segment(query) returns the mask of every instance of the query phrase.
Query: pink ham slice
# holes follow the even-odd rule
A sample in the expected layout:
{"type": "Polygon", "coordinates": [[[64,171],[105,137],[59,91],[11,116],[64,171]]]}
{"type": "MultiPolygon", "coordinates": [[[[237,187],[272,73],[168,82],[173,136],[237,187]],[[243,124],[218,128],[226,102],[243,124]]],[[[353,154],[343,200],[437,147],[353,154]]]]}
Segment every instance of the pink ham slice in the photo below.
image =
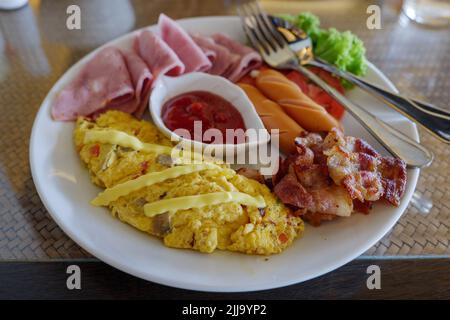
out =
{"type": "Polygon", "coordinates": [[[257,52],[251,48],[241,44],[225,35],[220,33],[212,35],[214,42],[225,47],[233,53],[238,55],[240,57],[230,70],[222,75],[223,76],[234,82],[238,81],[238,80],[250,71],[257,68],[261,66],[262,62],[261,56],[257,52]]]}
{"type": "Polygon", "coordinates": [[[129,51],[123,53],[128,69],[130,75],[135,89],[135,97],[134,108],[129,107],[131,108],[125,112],[134,113],[136,117],[140,118],[143,114],[147,105],[149,97],[151,86],[153,80],[153,76],[149,69],[145,63],[140,56],[133,52],[129,51]]]}
{"type": "Polygon", "coordinates": [[[184,64],[186,73],[198,71],[206,71],[211,68],[212,64],[208,58],[201,49],[185,31],[174,21],[162,13],[159,17],[158,25],[160,30],[161,37],[174,51],[184,64]]]}
{"type": "Polygon", "coordinates": [[[97,53],[82,69],[75,79],[70,83],[58,94],[52,107],[52,115],[55,120],[69,121],[74,120],[79,116],[88,116],[108,106],[124,106],[128,105],[130,109],[137,106],[133,103],[135,100],[135,91],[126,63],[122,54],[119,50],[113,47],[108,47],[97,53]]]}
{"type": "Polygon", "coordinates": [[[214,41],[211,39],[207,37],[203,37],[198,35],[191,34],[190,36],[194,41],[201,49],[208,59],[211,61],[212,65],[214,65],[214,61],[215,61],[217,57],[217,53],[213,46],[215,46],[214,41]]]}
{"type": "Polygon", "coordinates": [[[230,68],[237,63],[241,56],[232,53],[225,47],[215,43],[213,39],[196,35],[191,35],[192,38],[196,43],[204,52],[208,57],[212,63],[212,67],[207,72],[214,75],[220,75],[225,74],[230,71],[230,68]]]}
{"type": "Polygon", "coordinates": [[[136,51],[148,65],[155,79],[160,75],[178,76],[184,73],[185,67],[183,63],[172,49],[157,35],[152,32],[146,30],[146,31],[141,32],[135,40],[134,46],[136,51]]]}

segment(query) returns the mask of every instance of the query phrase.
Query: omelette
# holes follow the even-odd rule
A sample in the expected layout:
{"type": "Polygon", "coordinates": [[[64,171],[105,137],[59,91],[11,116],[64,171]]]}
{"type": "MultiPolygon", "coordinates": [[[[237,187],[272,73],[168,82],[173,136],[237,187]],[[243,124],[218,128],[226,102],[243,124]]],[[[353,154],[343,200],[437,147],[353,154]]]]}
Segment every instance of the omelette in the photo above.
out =
{"type": "Polygon", "coordinates": [[[199,161],[181,161],[171,155],[173,144],[155,127],[147,121],[137,119],[121,111],[107,111],[94,120],[80,117],[77,121],[74,133],[74,142],[81,159],[89,170],[92,182],[103,189],[91,203],[96,206],[108,207],[113,216],[148,234],[161,238],[166,246],[174,248],[194,249],[201,252],[210,253],[217,249],[233,251],[249,254],[269,255],[281,252],[303,233],[304,225],[300,217],[292,215],[290,210],[263,184],[238,174],[226,164],[215,161],[203,159],[199,161]]]}

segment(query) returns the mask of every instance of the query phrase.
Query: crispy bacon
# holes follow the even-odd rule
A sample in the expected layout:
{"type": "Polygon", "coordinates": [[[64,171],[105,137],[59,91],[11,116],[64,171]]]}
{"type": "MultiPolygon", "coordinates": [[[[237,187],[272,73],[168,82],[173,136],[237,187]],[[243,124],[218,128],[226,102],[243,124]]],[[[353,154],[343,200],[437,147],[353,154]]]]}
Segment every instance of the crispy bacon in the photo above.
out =
{"type": "Polygon", "coordinates": [[[380,173],[376,172],[364,171],[358,171],[346,175],[341,181],[341,185],[343,185],[347,190],[352,199],[357,199],[362,202],[365,201],[376,201],[380,199],[383,194],[384,190],[383,186],[381,182],[381,177],[380,173]]]}
{"type": "Polygon", "coordinates": [[[307,133],[305,132],[301,134],[303,135],[296,138],[295,137],[295,142],[296,146],[304,146],[309,148],[312,146],[318,145],[322,143],[323,139],[321,135],[317,133],[307,133]]]}
{"type": "Polygon", "coordinates": [[[303,215],[302,216],[303,219],[308,222],[312,225],[316,227],[320,226],[323,220],[324,221],[330,221],[335,219],[339,216],[331,214],[326,214],[315,212],[308,212],[303,215]]]}
{"type": "Polygon", "coordinates": [[[358,158],[359,166],[360,170],[367,171],[375,171],[379,161],[377,160],[380,158],[364,153],[358,153],[358,158]]]}
{"type": "Polygon", "coordinates": [[[303,133],[303,135],[295,139],[295,142],[297,150],[298,151],[305,147],[312,151],[314,158],[314,163],[319,164],[326,164],[326,157],[323,153],[323,140],[322,136],[316,133],[303,133]]]}
{"type": "Polygon", "coordinates": [[[288,172],[274,188],[274,192],[283,202],[294,210],[296,215],[306,215],[306,220],[311,219],[315,225],[319,224],[322,218],[325,220],[330,220],[329,215],[340,216],[350,216],[353,209],[352,199],[344,187],[335,185],[328,175],[328,171],[326,166],[314,164],[303,166],[296,165],[292,159],[289,166],[288,172]],[[296,172],[293,175],[292,171],[296,172]],[[316,215],[311,214],[316,213],[316,215]]]}
{"type": "Polygon", "coordinates": [[[294,166],[293,168],[298,180],[304,187],[309,188],[319,188],[329,186],[332,182],[330,178],[328,173],[328,169],[326,165],[312,164],[305,166],[294,166]]]}
{"type": "Polygon", "coordinates": [[[275,192],[284,203],[293,209],[295,215],[299,215],[314,225],[319,225],[323,221],[331,220],[339,216],[349,216],[353,210],[368,214],[374,201],[384,198],[392,204],[398,206],[405,189],[407,173],[405,164],[403,160],[387,157],[383,157],[362,139],[346,136],[338,129],[334,128],[324,138],[320,135],[315,133],[304,134],[295,140],[297,154],[292,154],[282,161],[279,170],[272,178],[275,192]]]}
{"type": "Polygon", "coordinates": [[[295,157],[291,159],[293,163],[294,164],[298,166],[307,166],[313,164],[314,159],[314,155],[313,151],[309,148],[305,146],[300,145],[295,149],[297,149],[297,153],[295,157]]]}
{"type": "Polygon", "coordinates": [[[400,159],[393,158],[383,157],[378,168],[381,173],[382,179],[382,183],[385,191],[383,197],[389,202],[395,206],[398,206],[400,202],[400,199],[403,195],[405,191],[407,176],[406,165],[404,161],[400,159]]]}
{"type": "Polygon", "coordinates": [[[312,196],[308,193],[304,187],[299,183],[295,175],[291,174],[288,174],[282,178],[280,182],[276,185],[274,189],[274,193],[280,198],[283,203],[291,205],[297,208],[307,208],[313,205],[313,201],[312,196]]]}
{"type": "Polygon", "coordinates": [[[332,185],[324,188],[309,189],[308,192],[312,195],[313,201],[313,205],[308,208],[308,212],[315,213],[330,214],[338,216],[342,216],[346,217],[350,216],[353,210],[353,203],[351,198],[344,188],[340,186],[332,185]]]}
{"type": "Polygon", "coordinates": [[[314,155],[314,163],[317,164],[327,166],[327,157],[323,152],[323,146],[319,145],[315,146],[311,146],[310,150],[311,149],[313,151],[314,155]]]}
{"type": "Polygon", "coordinates": [[[292,162],[291,158],[295,158],[295,154],[291,155],[290,154],[287,158],[283,159],[280,156],[279,161],[279,166],[278,171],[274,174],[272,176],[272,185],[274,186],[281,181],[282,178],[288,173],[290,165],[292,162]]]}
{"type": "Polygon", "coordinates": [[[338,216],[343,216],[345,217],[350,216],[353,209],[353,204],[352,200],[346,191],[346,190],[339,186],[334,185],[326,188],[306,190],[312,196],[312,202],[306,207],[302,208],[298,208],[289,204],[287,205],[294,211],[294,215],[298,216],[302,216],[308,213],[328,214],[338,216]]]}
{"type": "Polygon", "coordinates": [[[277,173],[272,176],[272,181],[275,186],[285,175],[289,173],[293,173],[293,166],[305,166],[313,163],[315,156],[313,152],[309,148],[301,147],[297,149],[298,153],[289,155],[288,157],[279,161],[280,165],[277,173]]]}
{"type": "Polygon", "coordinates": [[[360,153],[366,154],[376,158],[380,157],[380,154],[371,146],[365,141],[361,139],[356,139],[355,143],[354,144],[354,151],[360,153]]]}
{"type": "Polygon", "coordinates": [[[367,201],[376,201],[383,197],[392,204],[397,206],[402,195],[406,184],[406,165],[402,160],[387,157],[383,157],[374,150],[368,143],[361,139],[350,137],[346,137],[337,129],[333,129],[324,140],[324,153],[327,157],[327,163],[331,178],[336,184],[345,186],[352,198],[357,199],[362,202],[367,201]]]}
{"type": "Polygon", "coordinates": [[[354,200],[353,201],[353,205],[354,211],[359,212],[365,214],[369,214],[369,213],[373,206],[373,202],[369,201],[362,202],[356,199],[354,200]]]}

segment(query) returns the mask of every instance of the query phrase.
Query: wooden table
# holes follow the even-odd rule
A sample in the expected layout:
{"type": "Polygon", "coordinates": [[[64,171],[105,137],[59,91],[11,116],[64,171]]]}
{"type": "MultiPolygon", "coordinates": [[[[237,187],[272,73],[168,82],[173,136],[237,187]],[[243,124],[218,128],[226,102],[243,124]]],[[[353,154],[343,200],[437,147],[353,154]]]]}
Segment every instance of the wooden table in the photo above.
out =
{"type": "MultiPolygon", "coordinates": [[[[161,11],[174,18],[197,16],[234,14],[234,1],[226,0],[161,0],[145,1],[111,0],[81,1],[83,31],[68,32],[66,28],[66,8],[76,0],[30,0],[30,5],[19,10],[10,12],[0,11],[0,279],[0,298],[159,298],[178,299],[201,298],[207,299],[322,298],[450,298],[450,188],[449,147],[438,142],[421,129],[421,139],[437,156],[432,166],[422,171],[416,191],[432,200],[434,205],[430,213],[424,215],[411,205],[390,233],[362,256],[338,270],[305,283],[279,289],[252,293],[216,294],[193,292],[170,288],[143,281],[116,270],[95,259],[64,234],[47,213],[36,192],[30,173],[28,158],[28,142],[33,121],[40,104],[56,80],[74,63],[91,50],[111,39],[135,29],[155,23],[161,11]],[[80,266],[82,271],[82,290],[66,290],[66,267],[74,264],[80,266]],[[371,264],[381,267],[381,290],[369,290],[366,285],[367,269],[371,264]]],[[[370,30],[366,28],[367,8],[374,1],[338,0],[317,1],[263,1],[263,5],[272,13],[311,11],[317,14],[325,27],[332,26],[342,30],[350,29],[360,36],[366,44],[368,58],[388,76],[402,92],[425,99],[448,109],[450,86],[450,40],[447,30],[421,28],[398,16],[398,1],[375,2],[382,8],[382,30],[370,30]]]]}

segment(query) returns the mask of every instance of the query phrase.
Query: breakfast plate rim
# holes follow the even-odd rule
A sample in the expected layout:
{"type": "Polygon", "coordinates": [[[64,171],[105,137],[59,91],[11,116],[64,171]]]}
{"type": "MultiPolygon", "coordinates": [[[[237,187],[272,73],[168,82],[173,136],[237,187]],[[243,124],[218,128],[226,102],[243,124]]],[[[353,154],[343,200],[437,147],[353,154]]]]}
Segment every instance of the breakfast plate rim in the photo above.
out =
{"type": "MultiPolygon", "coordinates": [[[[30,139],[30,164],[32,176],[39,196],[48,212],[62,230],[79,245],[94,256],[114,267],[125,272],[146,280],[179,288],[202,291],[221,292],[235,292],[254,291],[277,288],[309,280],[329,272],[340,267],[364,253],[385,235],[394,225],[404,212],[415,189],[420,171],[416,169],[410,171],[411,175],[409,183],[413,183],[409,193],[404,195],[409,201],[403,201],[398,209],[401,213],[388,220],[382,230],[378,230],[365,245],[361,245],[358,250],[349,253],[327,266],[318,266],[317,271],[307,275],[302,275],[292,279],[276,282],[268,280],[264,282],[244,286],[237,284],[210,285],[206,283],[197,283],[184,279],[165,277],[158,277],[145,272],[133,265],[115,258],[109,254],[98,250],[78,235],[61,217],[51,199],[45,191],[45,181],[41,180],[39,169],[36,165],[36,159],[39,155],[39,125],[43,118],[50,116],[49,106],[56,93],[67,79],[68,74],[72,74],[97,52],[108,45],[112,45],[150,26],[133,31],[109,42],[89,53],[64,72],[46,96],[39,109],[35,118],[30,139]]],[[[230,23],[237,21],[238,17],[232,16],[211,16],[207,17],[196,17],[176,20],[181,23],[193,23],[200,22],[205,23],[206,20],[223,20],[228,19],[230,23]]],[[[392,90],[397,91],[394,85],[383,73],[372,64],[368,62],[368,66],[384,84],[392,90]]],[[[419,137],[416,125],[411,122],[411,126],[414,132],[412,137],[418,141],[419,137]]]]}

